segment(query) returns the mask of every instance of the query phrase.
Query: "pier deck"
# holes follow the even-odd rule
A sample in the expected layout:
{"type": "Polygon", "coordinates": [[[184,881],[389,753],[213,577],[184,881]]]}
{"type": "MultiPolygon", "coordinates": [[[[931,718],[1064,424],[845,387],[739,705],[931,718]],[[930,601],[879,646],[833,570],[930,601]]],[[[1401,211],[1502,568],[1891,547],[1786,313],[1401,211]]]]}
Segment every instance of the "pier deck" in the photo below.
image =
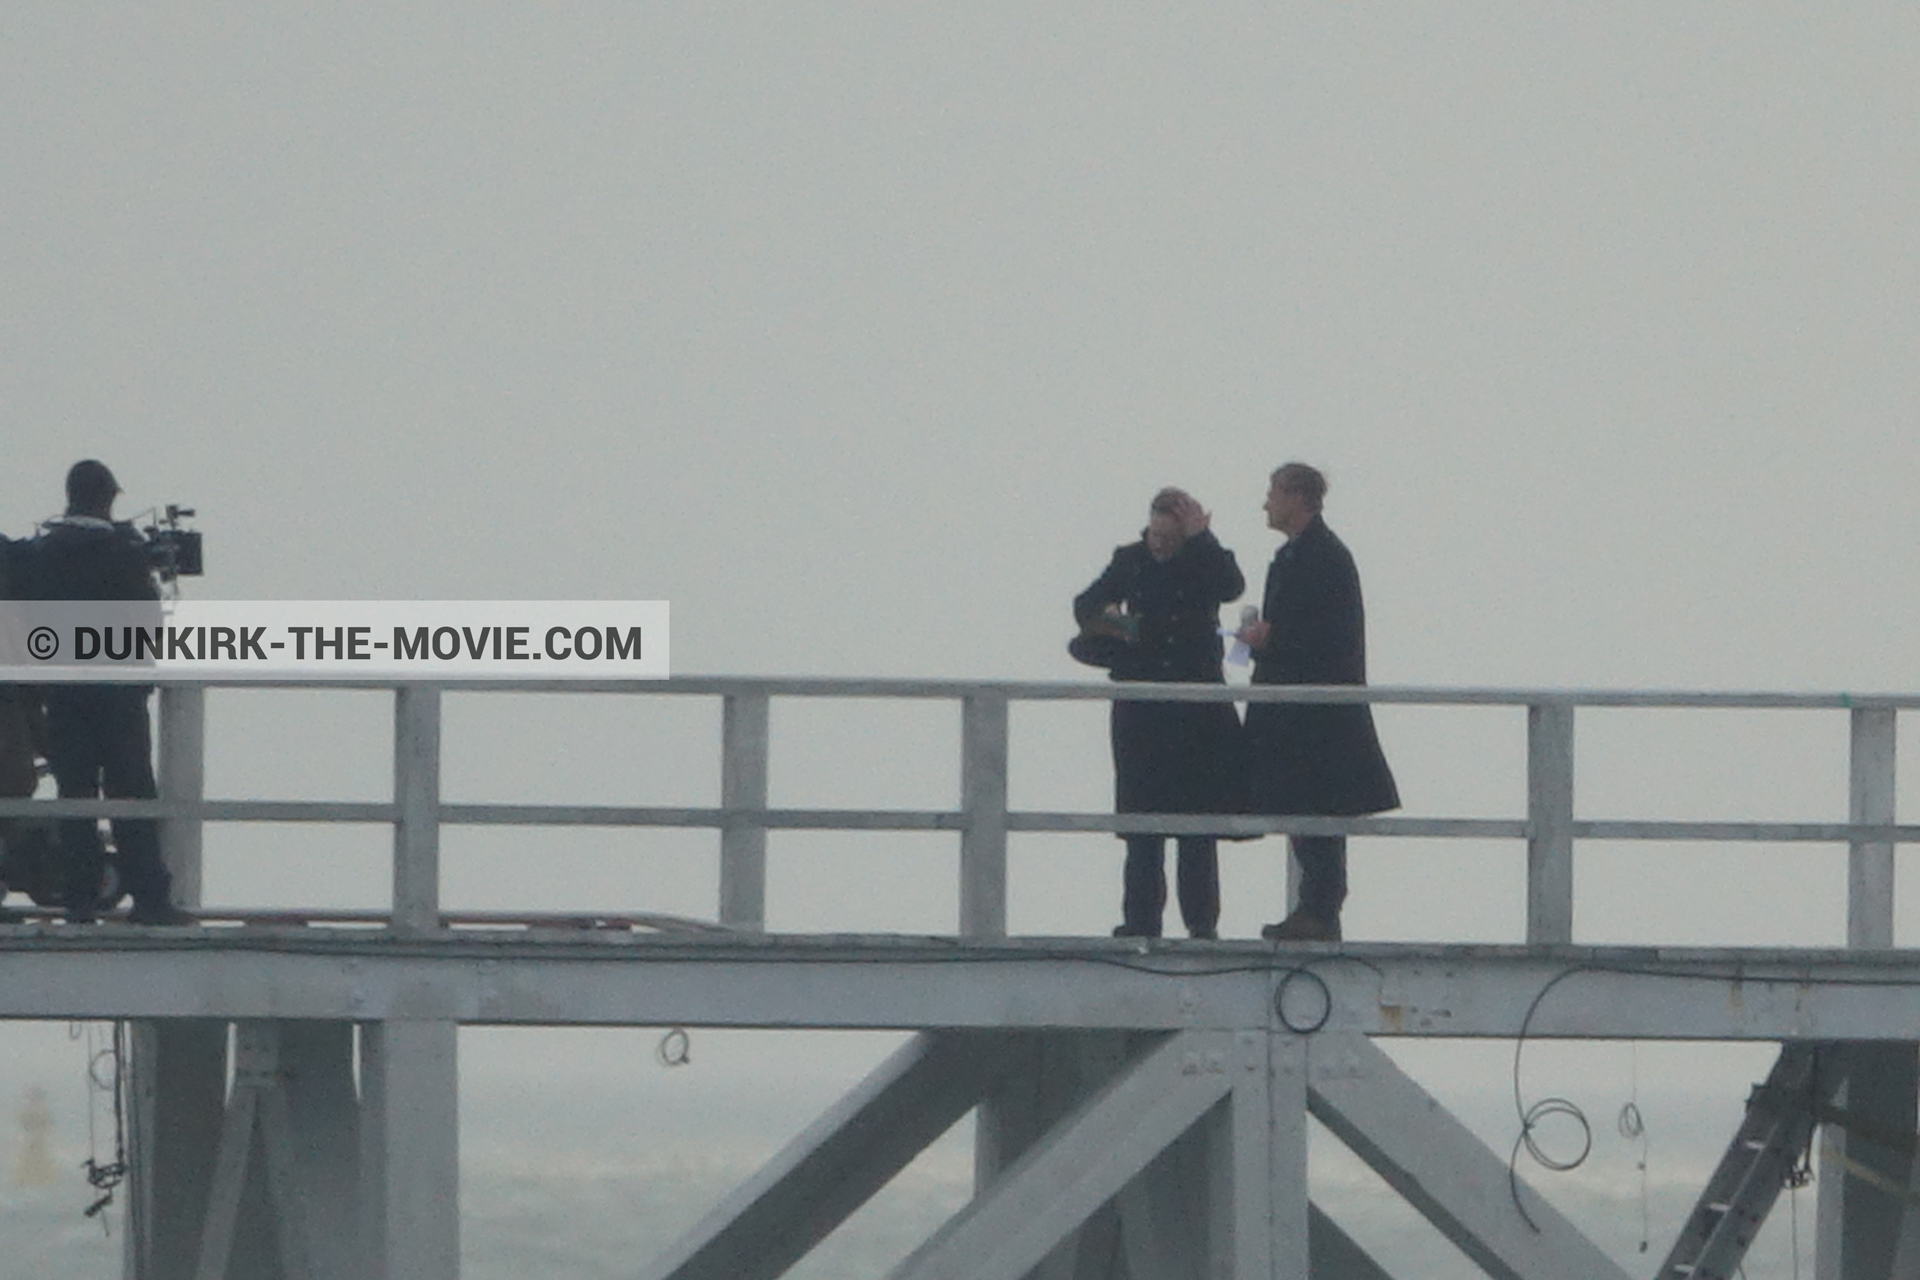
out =
{"type": "Polygon", "coordinates": [[[393,684],[393,796],[347,802],[206,798],[204,686],[163,686],[157,801],[0,801],[0,818],[155,817],[186,906],[200,903],[202,830],[208,822],[361,824],[392,830],[392,905],[376,913],[206,908],[202,927],[0,925],[0,1018],[130,1021],[130,1280],[458,1280],[458,1034],[461,1026],[653,1026],[912,1031],[906,1044],[642,1273],[651,1280],[774,1280],[962,1116],[975,1117],[976,1197],[890,1274],[893,1280],[1374,1280],[1389,1275],[1309,1200],[1307,1117],[1319,1121],[1454,1244],[1499,1280],[1618,1280],[1626,1274],[1374,1044],[1380,1037],[1775,1041],[1781,1053],[1655,1280],[1728,1280],[1784,1183],[1819,1138],[1821,1280],[1900,1280],[1920,1274],[1914,1167],[1920,1116],[1920,952],[1894,947],[1895,848],[1920,836],[1895,818],[1897,716],[1920,696],[1878,696],[713,679],[615,683],[393,684]],[[1359,702],[1524,710],[1525,813],[1493,817],[1211,817],[1034,812],[1009,805],[1009,707],[1019,701],[1105,700],[1134,699],[1359,702]],[[1507,842],[1524,862],[1525,916],[1520,945],[1276,944],[1008,936],[1008,835],[1016,831],[1289,833],[1507,842]],[[502,692],[718,698],[720,791],[713,806],[446,803],[441,796],[441,699],[502,692]],[[1669,821],[1575,811],[1576,717],[1585,708],[1764,709],[1847,719],[1846,822],[1669,821]],[[1844,949],[1581,946],[1574,941],[1574,846],[1609,841],[1829,844],[1845,850],[1847,923],[1844,949]],[[441,902],[440,837],[447,826],[519,828],[530,844],[558,828],[674,827],[718,832],[717,918],[452,913],[441,902]],[[769,806],[769,706],[784,698],[939,699],[959,704],[959,805],[927,810],[790,809],[769,806]],[[769,831],[950,833],[959,844],[957,918],[950,936],[767,933],[769,831]]]}
{"type": "Polygon", "coordinates": [[[1296,944],[1036,938],[985,941],[881,935],[660,934],[576,925],[556,916],[549,925],[451,928],[420,936],[327,925],[161,929],[121,926],[0,926],[0,1017],[45,1019],[424,1020],[473,1025],[624,1025],[889,1030],[948,1028],[1177,1030],[1259,1028],[1281,1032],[1309,1021],[1380,1037],[1910,1041],[1920,1029],[1920,951],[1388,944],[1296,944]]]}

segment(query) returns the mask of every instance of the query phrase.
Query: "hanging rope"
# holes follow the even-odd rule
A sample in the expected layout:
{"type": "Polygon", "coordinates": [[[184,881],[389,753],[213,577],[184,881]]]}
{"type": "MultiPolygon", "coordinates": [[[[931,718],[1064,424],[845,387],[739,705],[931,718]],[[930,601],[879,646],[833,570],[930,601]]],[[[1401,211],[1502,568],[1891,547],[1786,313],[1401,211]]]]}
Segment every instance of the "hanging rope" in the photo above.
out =
{"type": "Polygon", "coordinates": [[[1630,1041],[1630,1097],[1617,1114],[1616,1129],[1620,1137],[1630,1142],[1638,1141],[1639,1149],[1636,1165],[1639,1183],[1640,1233],[1637,1252],[1648,1253],[1650,1233],[1649,1153],[1650,1144],[1646,1134],[1644,1117],[1638,1105],[1638,1044],[1630,1041]]]}
{"type": "Polygon", "coordinates": [[[85,1218],[99,1217],[104,1231],[110,1231],[110,1222],[102,1213],[113,1203],[117,1189],[127,1176],[126,1141],[127,1133],[124,1102],[126,1043],[126,1023],[114,1022],[106,1048],[97,1047],[96,1027],[87,1027],[89,1100],[88,1104],[89,1154],[83,1165],[90,1188],[100,1194],[84,1211],[85,1218]],[[109,1099],[113,1121],[113,1159],[107,1162],[99,1160],[99,1141],[95,1121],[96,1110],[102,1093],[109,1099]]]}

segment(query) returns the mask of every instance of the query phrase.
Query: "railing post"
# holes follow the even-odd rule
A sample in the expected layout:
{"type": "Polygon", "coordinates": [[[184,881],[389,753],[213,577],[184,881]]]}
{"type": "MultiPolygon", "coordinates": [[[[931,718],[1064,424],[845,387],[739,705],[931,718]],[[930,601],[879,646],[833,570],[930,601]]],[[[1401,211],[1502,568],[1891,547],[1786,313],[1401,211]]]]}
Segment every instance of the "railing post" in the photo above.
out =
{"type": "Polygon", "coordinates": [[[768,794],[769,748],[769,694],[759,691],[725,695],[723,717],[722,807],[746,812],[726,819],[721,834],[719,921],[726,926],[759,932],[765,929],[766,827],[752,813],[766,809],[768,794]]]}
{"type": "Polygon", "coordinates": [[[960,933],[964,937],[999,938],[1006,936],[1008,753],[1008,698],[1002,691],[983,691],[966,695],[963,705],[962,746],[962,808],[964,817],[960,874],[960,933]]]}
{"type": "MultiPolygon", "coordinates": [[[[165,684],[159,689],[159,793],[164,800],[199,803],[205,795],[205,689],[199,685],[165,684]]],[[[202,854],[202,820],[197,816],[164,819],[160,828],[162,856],[172,875],[172,899],[178,905],[197,908],[203,901],[202,854]]]]}
{"type": "MultiPolygon", "coordinates": [[[[135,1020],[128,1041],[128,1122],[134,1139],[128,1174],[131,1211],[128,1221],[126,1274],[142,1280],[186,1280],[197,1254],[198,1235],[211,1182],[224,1110],[227,1023],[222,1019],[135,1020]]],[[[158,791],[168,801],[199,802],[205,794],[205,690],[199,685],[162,684],[158,696],[158,791]]],[[[193,908],[203,904],[202,820],[195,816],[163,819],[159,828],[163,859],[172,875],[171,897],[176,905],[193,908]]]]}
{"type": "Polygon", "coordinates": [[[395,932],[412,933],[431,932],[439,927],[438,853],[439,849],[441,690],[430,685],[408,684],[397,686],[395,703],[394,800],[397,809],[394,848],[392,926],[395,932]]]}
{"type": "Polygon", "coordinates": [[[1572,830],[1574,809],[1574,707],[1570,701],[1552,701],[1528,705],[1528,829],[1527,942],[1531,945],[1571,943],[1573,914],[1572,830]]]}
{"type": "MultiPolygon", "coordinates": [[[[1916,1122],[1916,1089],[1920,1087],[1920,1046],[1911,1041],[1823,1045],[1822,1063],[1847,1075],[1834,1101],[1858,1121],[1858,1128],[1827,1122],[1820,1133],[1815,1276],[1820,1280],[1838,1280],[1887,1274],[1891,1260],[1900,1250],[1905,1205],[1884,1190],[1909,1184],[1914,1164],[1912,1154],[1875,1140],[1875,1135],[1911,1133],[1916,1122]]],[[[1889,708],[1851,708],[1849,822],[1888,826],[1895,822],[1896,710],[1889,708]]],[[[1880,841],[1852,841],[1849,845],[1847,946],[1855,950],[1893,948],[1894,845],[1880,841]]]]}
{"type": "MultiPolygon", "coordinates": [[[[1851,710],[1851,747],[1849,804],[1849,822],[1856,824],[1892,825],[1895,821],[1896,711],[1892,708],[1855,708],[1851,710]]],[[[1851,948],[1888,949],[1893,947],[1894,846],[1891,842],[1851,842],[1849,861],[1847,945],[1851,948]]]]}

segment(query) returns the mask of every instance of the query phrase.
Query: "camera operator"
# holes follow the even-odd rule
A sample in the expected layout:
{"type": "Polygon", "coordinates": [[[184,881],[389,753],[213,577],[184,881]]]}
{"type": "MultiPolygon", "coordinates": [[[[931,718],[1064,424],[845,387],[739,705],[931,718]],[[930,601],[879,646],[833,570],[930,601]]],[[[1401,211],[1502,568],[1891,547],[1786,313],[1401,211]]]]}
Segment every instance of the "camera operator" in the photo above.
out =
{"type": "MultiPolygon", "coordinates": [[[[158,796],[152,764],[147,685],[83,684],[47,686],[45,696],[48,758],[61,798],[149,799],[158,796]]],[[[66,477],[67,514],[49,523],[32,545],[33,596],[43,600],[159,600],[145,544],[131,527],[113,522],[111,509],[120,489],[111,471],[98,460],[76,462],[66,477]]],[[[162,859],[156,822],[149,819],[115,819],[112,823],[122,884],[133,894],[130,922],[151,925],[186,925],[197,921],[170,901],[171,877],[162,859]]],[[[65,915],[69,923],[90,923],[96,918],[105,857],[96,822],[88,818],[61,822],[65,915]]]]}

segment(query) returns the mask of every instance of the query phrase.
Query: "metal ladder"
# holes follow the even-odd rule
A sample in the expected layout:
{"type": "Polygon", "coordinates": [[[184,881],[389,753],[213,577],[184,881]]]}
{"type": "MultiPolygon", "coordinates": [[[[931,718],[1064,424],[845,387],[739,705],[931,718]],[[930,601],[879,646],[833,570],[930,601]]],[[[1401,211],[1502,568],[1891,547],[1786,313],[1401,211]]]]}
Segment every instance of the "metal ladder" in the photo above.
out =
{"type": "Polygon", "coordinates": [[[1656,1274],[1657,1280],[1731,1280],[1776,1200],[1807,1149],[1815,1126],[1839,1081],[1821,1078],[1815,1044],[1795,1042],[1785,1044],[1766,1082],[1755,1086],[1748,1100],[1745,1118],[1688,1218],[1677,1241],[1656,1274]]]}

